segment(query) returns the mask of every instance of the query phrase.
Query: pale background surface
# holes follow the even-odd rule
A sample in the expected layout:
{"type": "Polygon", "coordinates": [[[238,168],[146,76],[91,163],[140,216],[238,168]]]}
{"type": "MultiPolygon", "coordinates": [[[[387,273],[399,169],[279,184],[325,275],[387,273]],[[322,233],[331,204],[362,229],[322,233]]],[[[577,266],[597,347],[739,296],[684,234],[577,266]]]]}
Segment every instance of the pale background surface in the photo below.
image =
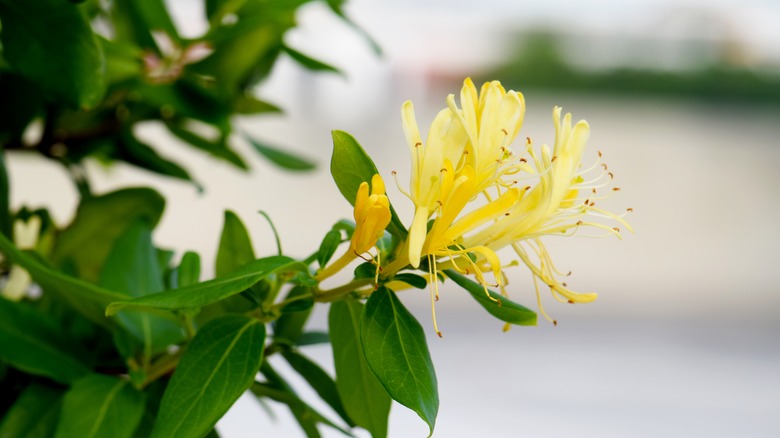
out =
{"type": "MultiPolygon", "coordinates": [[[[436,437],[599,437],[780,436],[780,291],[776,283],[780,174],[780,109],[716,105],[684,101],[555,94],[526,91],[528,111],[521,136],[531,136],[538,142],[551,142],[553,133],[550,112],[554,104],[588,120],[592,128],[590,157],[601,149],[623,192],[609,201],[615,212],[632,206],[635,234],[624,233],[626,239],[571,239],[547,240],[554,259],[562,269],[575,271],[569,284],[578,290],[600,292],[597,303],[579,306],[561,305],[546,297],[546,309],[561,323],[556,327],[542,321],[538,328],[516,328],[507,334],[462,291],[447,286],[436,309],[445,339],[434,339],[426,292],[406,292],[401,297],[427,329],[442,399],[436,437]]],[[[387,52],[382,59],[375,57],[364,42],[318,4],[303,9],[299,18],[302,27],[289,36],[288,43],[344,69],[348,78],[308,74],[284,59],[258,94],[286,108],[286,115],[242,120],[240,125],[262,139],[317,159],[321,167],[311,174],[289,174],[266,163],[243,144],[239,148],[253,169],[248,175],[198,154],[151,125],[142,133],[164,154],[186,156],[188,169],[207,189],[203,195],[187,184],[162,179],[129,167],[89,167],[97,192],[130,185],[155,184],[169,201],[155,238],[161,246],[199,251],[210,276],[224,209],[236,211],[248,227],[260,256],[274,252],[272,236],[257,210],[266,210],[274,220],[287,253],[301,257],[313,252],[332,223],[352,213],[328,175],[331,128],[352,132],[373,158],[388,183],[388,193],[407,224],[412,209],[391,183],[390,170],[398,170],[402,186],[408,182],[408,158],[398,111],[403,100],[414,99],[421,127],[443,106],[446,94],[458,91],[458,83],[434,78],[460,78],[502,59],[502,36],[508,27],[550,23],[573,32],[617,36],[657,33],[673,47],[677,37],[701,31],[704,39],[720,37],[711,27],[674,23],[686,13],[711,17],[748,46],[753,61],[780,66],[780,7],[770,1],[587,1],[538,2],[459,2],[355,1],[348,10],[351,16],[374,35],[387,52]]],[[[15,155],[9,158],[13,205],[50,206],[59,225],[67,224],[75,208],[76,192],[58,166],[38,158],[15,155]]],[[[241,400],[218,426],[224,437],[304,436],[283,406],[273,405],[276,423],[249,397],[241,400]]],[[[405,407],[394,405],[390,423],[390,437],[426,436],[426,425],[405,407]]],[[[511,297],[534,308],[532,284],[522,268],[512,272],[511,297]]],[[[198,29],[198,2],[172,1],[194,35],[198,29]]],[[[322,346],[304,350],[332,371],[330,350],[322,346]]],[[[314,314],[314,326],[325,327],[325,313],[314,314]]],[[[303,398],[315,399],[301,384],[303,398]]],[[[323,430],[325,436],[341,436],[337,431],[323,430]]],[[[681,62],[670,55],[664,62],[681,62]]]]}

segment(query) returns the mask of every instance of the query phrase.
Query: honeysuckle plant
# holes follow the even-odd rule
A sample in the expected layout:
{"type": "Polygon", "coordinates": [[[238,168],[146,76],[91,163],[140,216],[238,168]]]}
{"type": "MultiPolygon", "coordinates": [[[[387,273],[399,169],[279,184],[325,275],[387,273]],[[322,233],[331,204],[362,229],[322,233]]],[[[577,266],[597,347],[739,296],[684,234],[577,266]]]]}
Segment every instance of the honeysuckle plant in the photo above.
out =
{"type": "MultiPolygon", "coordinates": [[[[411,157],[409,186],[397,181],[399,197],[385,186],[395,175],[382,175],[358,141],[346,132],[333,131],[331,174],[353,219],[336,222],[303,260],[287,255],[278,243],[276,254],[258,257],[240,217],[227,210],[211,279],[202,279],[200,254],[160,249],[152,235],[166,201],[152,188],[128,188],[105,194],[92,193],[82,160],[125,161],[171,177],[193,180],[178,164],[163,158],[133,136],[136,124],[161,123],[182,140],[242,169],[244,161],[228,146],[234,137],[233,116],[275,108],[252,95],[252,85],[265,75],[281,52],[318,71],[332,68],[284,45],[283,33],[294,25],[294,10],[305,2],[207,1],[204,10],[211,26],[201,38],[180,38],[161,1],[87,1],[77,5],[60,0],[0,1],[0,38],[2,42],[0,139],[5,150],[35,151],[66,166],[80,190],[80,203],[72,222],[60,228],[44,209],[10,211],[5,161],[0,159],[0,250],[3,254],[0,305],[0,437],[187,437],[218,436],[215,425],[244,392],[287,405],[306,437],[318,437],[323,426],[348,434],[361,427],[375,437],[386,437],[392,400],[416,412],[433,434],[439,405],[438,386],[426,334],[441,335],[434,310],[442,282],[450,281],[508,328],[538,324],[536,312],[514,301],[530,299],[507,286],[506,270],[526,268],[533,274],[539,313],[554,323],[541,306],[540,288],[546,286],[557,300],[570,303],[593,302],[596,294],[576,292],[564,283],[543,241],[553,236],[600,235],[620,237],[630,227],[622,216],[595,205],[619,190],[599,153],[587,151],[589,125],[553,108],[554,144],[537,146],[530,137],[518,142],[525,111],[523,95],[492,81],[478,89],[466,78],[458,98],[451,94],[422,137],[411,101],[401,106],[398,150],[404,134],[411,157]],[[332,414],[319,413],[267,359],[280,355],[332,410],[332,414]],[[403,295],[430,293],[432,320],[421,323],[403,306],[403,295]],[[331,344],[335,377],[306,355],[307,345],[331,344]],[[315,306],[328,306],[328,332],[312,329],[307,323],[315,306]],[[399,217],[389,199],[402,200],[404,195],[414,210],[412,217],[399,217]],[[71,38],[57,38],[38,29],[54,30],[72,26],[71,38]],[[195,127],[205,124],[219,132],[216,140],[199,135],[195,127]],[[42,125],[42,134],[31,143],[25,133],[32,124],[42,125]]],[[[252,140],[259,152],[292,170],[310,167],[310,162],[252,140]]],[[[339,1],[327,2],[342,17],[339,1]]]]}

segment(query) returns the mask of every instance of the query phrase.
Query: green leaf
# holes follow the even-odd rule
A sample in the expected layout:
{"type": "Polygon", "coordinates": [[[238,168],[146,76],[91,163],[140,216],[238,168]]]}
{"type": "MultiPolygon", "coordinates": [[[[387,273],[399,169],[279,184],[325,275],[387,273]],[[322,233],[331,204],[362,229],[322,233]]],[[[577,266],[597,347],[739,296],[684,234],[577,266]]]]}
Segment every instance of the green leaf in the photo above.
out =
{"type": "Polygon", "coordinates": [[[331,421],[326,417],[314,409],[298,397],[294,390],[290,386],[266,361],[260,369],[261,373],[267,378],[268,384],[256,383],[252,385],[252,391],[257,397],[265,396],[282,403],[287,404],[293,414],[309,438],[318,438],[321,436],[316,426],[321,423],[340,431],[348,436],[352,436],[349,432],[331,421]]]}
{"type": "MultiPolygon", "coordinates": [[[[312,307],[299,311],[283,313],[273,324],[274,334],[274,339],[283,339],[291,343],[296,343],[303,332],[304,327],[312,312],[312,307]]],[[[297,297],[311,295],[310,288],[303,286],[297,286],[292,288],[285,298],[286,301],[297,297]]]]}
{"type": "Polygon", "coordinates": [[[296,341],[296,345],[300,346],[315,345],[319,344],[330,343],[330,337],[328,333],[323,331],[312,331],[308,332],[305,332],[300,335],[296,341]]]}
{"type": "Polygon", "coordinates": [[[374,438],[383,438],[387,436],[388,420],[391,403],[391,398],[371,371],[366,361],[360,339],[360,318],[364,307],[359,301],[346,300],[332,303],[329,313],[329,330],[333,351],[337,389],[346,411],[355,424],[368,430],[374,438]]]}
{"type": "Polygon", "coordinates": [[[297,271],[304,272],[308,271],[306,265],[284,256],[272,256],[253,261],[231,274],[208,281],[131,300],[125,300],[112,303],[106,308],[106,315],[112,315],[123,309],[152,310],[156,309],[169,311],[198,308],[209,304],[214,303],[241,292],[271,274],[297,271]]]}
{"type": "Polygon", "coordinates": [[[287,46],[283,46],[283,50],[294,60],[306,68],[313,71],[328,72],[336,73],[343,76],[343,72],[336,68],[330,65],[306,55],[298,51],[287,46]]]}
{"type": "Polygon", "coordinates": [[[513,324],[523,326],[535,326],[537,323],[537,314],[533,311],[502,296],[502,295],[488,289],[489,295],[499,302],[487,298],[483,286],[452,270],[445,270],[446,275],[452,279],[457,284],[469,292],[474,299],[491,314],[501,320],[513,324]]]}
{"type": "Polygon", "coordinates": [[[5,415],[0,424],[0,437],[7,438],[19,437],[32,438],[51,438],[55,432],[62,404],[63,390],[38,384],[31,384],[20,395],[5,415]]]}
{"type": "Polygon", "coordinates": [[[131,386],[129,381],[103,375],[91,375],[75,382],[65,396],[63,400],[62,413],[55,438],[131,438],[144,413],[145,395],[131,386]]]}
{"type": "Polygon", "coordinates": [[[13,262],[22,266],[30,273],[32,277],[45,291],[57,293],[71,304],[75,309],[94,322],[104,325],[111,326],[110,322],[105,318],[104,311],[105,306],[114,301],[127,299],[127,295],[117,292],[107,290],[82,280],[71,277],[51,268],[43,263],[37,258],[16,248],[4,235],[0,234],[0,251],[13,262]]]}
{"type": "Polygon", "coordinates": [[[384,287],[380,287],[368,297],[361,323],[361,341],[365,357],[369,367],[393,399],[416,412],[428,424],[432,435],[439,406],[437,380],[422,327],[397,298],[394,292],[384,287]]]}
{"type": "Polygon", "coordinates": [[[316,166],[314,162],[286,151],[263,144],[252,138],[245,136],[246,140],[261,154],[270,161],[280,167],[288,170],[299,171],[306,171],[314,169],[316,166]]]}
{"type": "MultiPolygon", "coordinates": [[[[372,160],[358,142],[348,133],[336,130],[332,134],[334,146],[331,164],[331,173],[339,190],[348,202],[353,206],[357,195],[358,188],[362,182],[370,182],[372,178],[378,171],[372,160]]],[[[392,215],[391,221],[386,230],[401,239],[405,239],[408,233],[405,227],[391,205],[390,208],[392,215]]]]}
{"type": "Polygon", "coordinates": [[[188,172],[176,163],[160,156],[153,148],[138,140],[132,133],[130,129],[124,130],[120,138],[120,158],[129,163],[159,174],[188,181],[194,182],[188,172]]]}
{"type": "Polygon", "coordinates": [[[331,229],[325,236],[322,241],[316,257],[321,268],[324,268],[332,257],[341,242],[341,232],[337,230],[331,229]]]}
{"type": "Polygon", "coordinates": [[[0,297],[0,358],[17,368],[31,374],[45,376],[62,383],[68,383],[88,373],[88,369],[76,359],[78,355],[75,349],[63,335],[63,330],[46,315],[24,303],[12,302],[0,297]]]}
{"type": "Polygon", "coordinates": [[[257,320],[239,315],[229,315],[212,320],[201,328],[187,349],[175,371],[162,399],[152,437],[193,437],[206,435],[244,391],[250,387],[262,362],[265,345],[265,326],[257,320]]]}
{"type": "Polygon", "coordinates": [[[223,276],[235,271],[246,264],[255,259],[254,252],[248,232],[238,216],[231,211],[227,210],[224,214],[224,223],[216,259],[216,273],[217,277],[223,276]]]}
{"type": "MultiPolygon", "coordinates": [[[[102,269],[99,285],[108,289],[126,293],[133,297],[144,297],[164,290],[162,274],[156,258],[156,252],[151,239],[151,227],[143,220],[139,220],[118,238],[102,269]]],[[[183,331],[175,322],[154,315],[123,312],[117,315],[120,322],[143,347],[145,359],[150,360],[153,355],[164,350],[170,345],[175,344],[183,339],[183,331]]]]}
{"type": "Polygon", "coordinates": [[[118,39],[133,41],[144,49],[156,48],[157,44],[152,37],[151,31],[161,31],[170,37],[172,41],[179,42],[180,38],[164,4],[163,0],[117,0],[112,3],[113,22],[118,39]]]}
{"type": "Polygon", "coordinates": [[[5,154],[0,147],[0,234],[4,234],[6,236],[11,237],[12,223],[12,219],[9,210],[9,197],[10,189],[8,175],[5,163],[5,154]]]}
{"type": "Polygon", "coordinates": [[[334,380],[321,368],[317,364],[301,354],[293,351],[282,352],[283,356],[294,370],[302,377],[306,380],[322,399],[350,426],[356,426],[349,417],[344,408],[341,400],[334,380]]]}
{"type": "Polygon", "coordinates": [[[119,236],[125,232],[134,222],[143,219],[153,226],[158,222],[163,212],[165,204],[164,198],[154,190],[146,188],[128,188],[95,197],[83,198],[76,213],[74,221],[60,234],[53,252],[53,260],[60,265],[67,260],[71,260],[79,277],[91,281],[97,281],[104,262],[119,236]]]}
{"type": "Polygon", "coordinates": [[[246,171],[248,167],[241,157],[234,151],[232,151],[223,137],[216,141],[209,140],[175,123],[166,123],[167,128],[177,137],[187,143],[201,150],[206,152],[215,157],[226,161],[246,171]]]}
{"type": "Polygon", "coordinates": [[[270,103],[259,99],[247,94],[241,94],[234,101],[233,111],[239,114],[249,115],[250,114],[254,115],[255,114],[271,112],[272,113],[281,113],[282,109],[279,107],[270,103]]]}
{"type": "Polygon", "coordinates": [[[82,9],[61,0],[0,0],[0,19],[3,23],[0,38],[3,48],[3,56],[13,70],[33,81],[52,95],[72,106],[86,108],[92,107],[100,102],[106,90],[105,61],[101,46],[82,9]]]}
{"type": "Polygon", "coordinates": [[[427,285],[427,279],[419,275],[410,273],[401,273],[396,275],[391,279],[394,281],[400,281],[409,284],[409,285],[418,289],[425,289],[427,285]]]}
{"type": "Polygon", "coordinates": [[[186,287],[198,283],[200,278],[200,258],[198,254],[188,250],[183,256],[177,271],[178,280],[177,283],[179,287],[186,287]]]}

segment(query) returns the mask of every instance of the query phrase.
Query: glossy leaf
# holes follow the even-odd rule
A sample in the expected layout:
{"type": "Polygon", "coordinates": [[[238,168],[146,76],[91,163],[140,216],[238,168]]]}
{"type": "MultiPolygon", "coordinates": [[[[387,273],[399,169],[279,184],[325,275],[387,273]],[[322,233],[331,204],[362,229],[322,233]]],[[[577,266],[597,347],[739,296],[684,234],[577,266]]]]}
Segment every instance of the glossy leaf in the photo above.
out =
{"type": "MultiPolygon", "coordinates": [[[[144,220],[132,225],[123,235],[118,238],[102,269],[99,285],[108,289],[126,293],[133,297],[144,297],[164,290],[162,273],[156,259],[156,252],[151,239],[151,230],[144,220]]],[[[143,347],[144,357],[148,360],[155,354],[161,352],[170,345],[178,343],[183,337],[182,329],[173,321],[154,315],[132,312],[123,312],[117,315],[121,323],[143,347]]]]}
{"type": "Polygon", "coordinates": [[[332,303],[329,313],[329,330],[333,351],[337,389],[346,411],[355,424],[368,430],[374,438],[383,438],[387,436],[389,413],[392,399],[367,364],[360,340],[360,321],[363,305],[357,301],[347,300],[332,303]]]}
{"type": "Polygon", "coordinates": [[[34,82],[52,95],[74,107],[90,108],[100,102],[106,90],[104,53],[82,9],[61,0],[0,0],[0,19],[3,23],[0,38],[3,48],[3,56],[12,69],[34,82]]]}
{"type": "Polygon", "coordinates": [[[398,281],[403,282],[415,288],[420,289],[425,289],[427,285],[427,279],[419,275],[410,273],[401,273],[396,275],[391,279],[394,281],[398,281]]]}
{"type": "Polygon", "coordinates": [[[477,302],[491,314],[501,320],[513,324],[523,326],[535,326],[537,323],[537,314],[533,311],[493,291],[489,290],[490,296],[499,301],[497,302],[487,298],[483,286],[464,276],[452,270],[446,270],[445,273],[449,277],[457,284],[467,291],[477,302]]]}
{"type": "Polygon", "coordinates": [[[307,269],[305,265],[285,256],[272,256],[253,261],[231,274],[208,281],[131,300],[125,300],[112,303],[106,308],[106,315],[112,315],[123,309],[152,310],[181,310],[202,307],[219,301],[241,292],[271,274],[298,271],[305,272],[307,269]]]}
{"type": "Polygon", "coordinates": [[[74,220],[60,235],[54,249],[53,259],[60,264],[70,259],[80,278],[92,281],[97,281],[104,261],[113,247],[117,238],[126,231],[129,226],[139,220],[146,220],[152,227],[159,221],[165,206],[165,199],[154,190],[146,188],[129,188],[94,197],[83,198],[79,206],[74,220]]]}
{"type": "Polygon", "coordinates": [[[282,352],[283,357],[298,374],[306,380],[317,393],[348,425],[353,426],[355,425],[346,413],[339,395],[334,379],[329,375],[317,364],[301,354],[293,351],[282,352]]]}
{"type": "MultiPolygon", "coordinates": [[[[369,182],[378,171],[372,160],[356,140],[348,133],[336,130],[332,132],[334,146],[331,164],[331,173],[339,190],[348,202],[353,206],[357,195],[358,188],[362,182],[369,182]]],[[[386,230],[401,239],[405,238],[408,233],[405,227],[391,205],[392,219],[386,230]]]]}
{"type": "Polygon", "coordinates": [[[62,383],[68,383],[88,373],[88,369],[76,359],[78,352],[71,347],[69,342],[62,334],[62,329],[46,315],[24,303],[12,302],[0,297],[0,359],[19,369],[31,374],[45,376],[62,383]]]}
{"type": "Polygon", "coordinates": [[[321,269],[325,267],[334,254],[341,241],[341,232],[337,230],[332,229],[327,232],[322,241],[316,257],[321,269]]]}
{"type": "Polygon", "coordinates": [[[381,287],[369,296],[361,321],[361,342],[366,360],[371,370],[393,399],[416,412],[428,424],[432,435],[439,406],[437,380],[422,327],[397,298],[394,292],[384,287],[381,287]]]}
{"type": "Polygon", "coordinates": [[[305,171],[312,170],[317,166],[314,162],[306,158],[297,155],[290,152],[266,145],[250,137],[245,137],[256,150],[267,159],[278,166],[287,170],[300,171],[305,171]]]}
{"type": "Polygon", "coordinates": [[[129,381],[103,375],[91,375],[75,382],[65,396],[63,400],[62,412],[55,438],[131,438],[144,413],[145,398],[144,394],[133,388],[129,381]]]}
{"type": "Polygon", "coordinates": [[[255,259],[254,251],[252,245],[248,232],[240,219],[236,214],[231,211],[225,211],[224,216],[224,223],[216,259],[216,273],[217,277],[223,276],[231,273],[255,259]]]}
{"type": "Polygon", "coordinates": [[[216,423],[251,384],[262,362],[265,345],[265,327],[259,320],[239,315],[229,315],[212,320],[201,328],[184,354],[174,373],[162,399],[152,437],[203,436],[213,428],[216,423]]]}
{"type": "Polygon", "coordinates": [[[63,390],[39,384],[32,384],[24,390],[5,414],[0,425],[0,437],[5,438],[21,437],[28,438],[49,438],[54,435],[58,421],[62,404],[63,390]]]}

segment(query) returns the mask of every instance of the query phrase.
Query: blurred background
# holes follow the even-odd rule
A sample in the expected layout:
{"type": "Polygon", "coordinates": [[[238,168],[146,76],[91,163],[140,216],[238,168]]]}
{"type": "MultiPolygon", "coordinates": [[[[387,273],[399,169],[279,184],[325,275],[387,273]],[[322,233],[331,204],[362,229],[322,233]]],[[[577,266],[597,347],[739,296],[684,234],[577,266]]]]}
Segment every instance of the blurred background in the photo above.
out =
{"type": "MultiPolygon", "coordinates": [[[[322,3],[301,8],[298,28],[288,35],[288,44],[342,69],[343,75],[312,74],[283,58],[256,94],[286,109],[284,115],[241,119],[240,127],[266,142],[291,149],[319,162],[316,172],[297,174],[280,170],[240,146],[253,171],[245,174],[203,155],[187,153],[187,166],[207,190],[200,194],[191,184],[168,180],[122,164],[107,169],[90,162],[95,192],[153,182],[169,201],[155,238],[162,247],[197,250],[206,261],[214,259],[224,208],[237,212],[249,229],[259,256],[274,253],[273,235],[257,210],[265,210],[277,224],[286,252],[303,257],[313,252],[332,223],[352,213],[329,176],[330,129],[351,132],[371,155],[388,184],[390,198],[408,225],[412,211],[410,203],[393,187],[390,171],[397,170],[401,186],[408,186],[409,158],[400,123],[400,105],[413,99],[421,128],[426,126],[468,75],[478,83],[491,78],[524,93],[528,107],[521,137],[530,136],[538,143],[553,141],[551,110],[555,104],[590,123],[592,131],[586,163],[601,150],[622,191],[607,202],[611,211],[635,210],[628,218],[636,232],[617,239],[548,239],[547,244],[560,269],[574,271],[568,282],[575,290],[599,292],[596,303],[574,306],[559,304],[544,293],[545,310],[560,322],[557,327],[541,319],[538,328],[514,328],[507,333],[460,289],[446,284],[436,310],[444,339],[434,336],[427,292],[404,292],[401,297],[426,328],[439,381],[441,404],[435,437],[535,437],[780,436],[780,289],[776,284],[777,257],[780,175],[780,3],[769,0],[636,0],[470,1],[352,0],[346,11],[384,50],[378,57],[361,34],[333,16],[322,3]]],[[[49,205],[59,225],[69,222],[78,197],[61,167],[36,156],[9,154],[13,206],[49,205]],[[54,194],[41,180],[62,181],[54,194]]],[[[218,425],[224,437],[304,436],[285,409],[243,398],[218,425]]],[[[426,436],[427,428],[411,411],[395,404],[390,421],[390,437],[426,436]]],[[[181,28],[192,37],[206,30],[199,2],[170,0],[181,28]]],[[[533,283],[520,266],[509,270],[511,298],[535,309],[533,283]]],[[[140,135],[157,139],[161,154],[177,155],[185,147],[162,128],[151,125],[140,135]]],[[[331,351],[323,346],[306,351],[332,371],[331,351]]],[[[327,313],[320,311],[312,323],[325,328],[327,313]]],[[[322,430],[324,436],[341,436],[336,430],[322,430]]]]}

